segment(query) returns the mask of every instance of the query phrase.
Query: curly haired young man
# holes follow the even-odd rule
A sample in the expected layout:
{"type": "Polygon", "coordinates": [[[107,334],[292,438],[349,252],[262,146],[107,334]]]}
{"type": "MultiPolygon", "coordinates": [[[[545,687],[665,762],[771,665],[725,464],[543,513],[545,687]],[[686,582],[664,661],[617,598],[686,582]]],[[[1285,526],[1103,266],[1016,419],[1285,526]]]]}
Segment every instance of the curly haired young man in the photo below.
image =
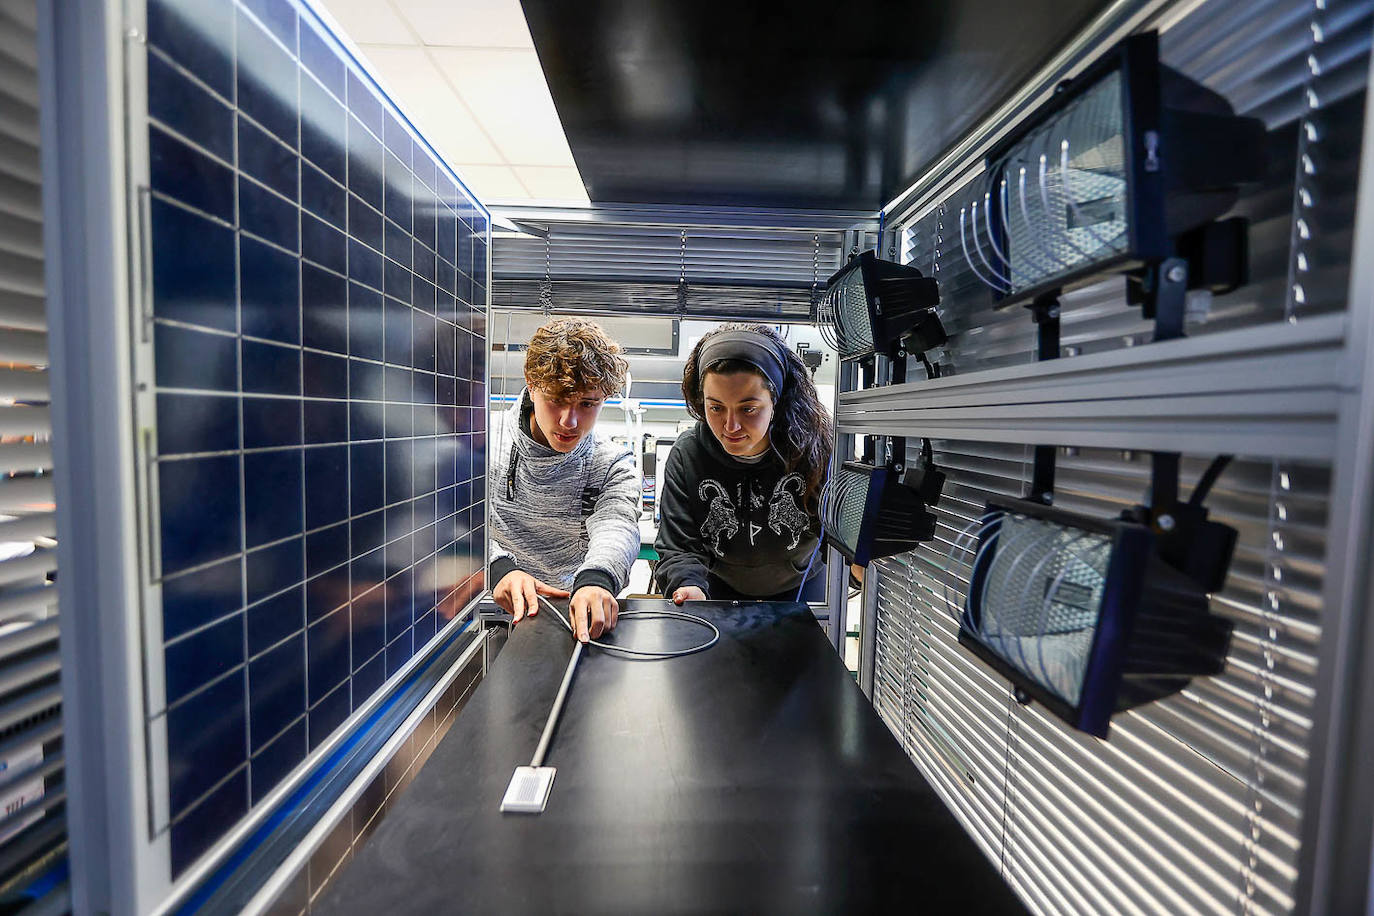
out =
{"type": "Polygon", "coordinates": [[[630,452],[593,433],[604,400],[622,390],[629,367],[619,348],[595,322],[560,317],[537,330],[527,346],[524,371],[526,386],[515,405],[494,421],[489,483],[492,543],[490,569],[494,600],[519,620],[538,611],[538,595],[570,598],[575,633],[584,642],[614,627],[619,609],[614,596],[626,585],[641,542],[638,526],[641,488],[630,452]]]}

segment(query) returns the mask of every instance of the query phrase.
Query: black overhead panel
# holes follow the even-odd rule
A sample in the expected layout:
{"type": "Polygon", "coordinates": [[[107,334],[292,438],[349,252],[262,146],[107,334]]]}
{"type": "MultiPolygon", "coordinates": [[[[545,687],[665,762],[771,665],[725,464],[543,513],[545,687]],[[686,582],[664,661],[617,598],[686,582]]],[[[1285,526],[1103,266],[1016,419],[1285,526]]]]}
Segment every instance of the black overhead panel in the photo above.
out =
{"type": "Polygon", "coordinates": [[[955,141],[1078,30],[1107,0],[975,0],[758,3],[715,0],[522,0],[533,39],[581,175],[593,201],[876,210],[912,182],[926,164],[955,141]]]}

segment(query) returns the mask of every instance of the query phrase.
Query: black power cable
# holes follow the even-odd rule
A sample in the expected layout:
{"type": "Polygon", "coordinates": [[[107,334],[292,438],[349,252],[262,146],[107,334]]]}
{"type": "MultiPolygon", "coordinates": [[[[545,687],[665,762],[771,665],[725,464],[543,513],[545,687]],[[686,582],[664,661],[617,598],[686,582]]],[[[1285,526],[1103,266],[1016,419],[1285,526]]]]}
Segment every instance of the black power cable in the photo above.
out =
{"type": "Polygon", "coordinates": [[[1215,483],[1233,459],[1234,455],[1218,455],[1211,463],[1199,479],[1189,499],[1189,504],[1193,506],[1201,506],[1215,483]]]}

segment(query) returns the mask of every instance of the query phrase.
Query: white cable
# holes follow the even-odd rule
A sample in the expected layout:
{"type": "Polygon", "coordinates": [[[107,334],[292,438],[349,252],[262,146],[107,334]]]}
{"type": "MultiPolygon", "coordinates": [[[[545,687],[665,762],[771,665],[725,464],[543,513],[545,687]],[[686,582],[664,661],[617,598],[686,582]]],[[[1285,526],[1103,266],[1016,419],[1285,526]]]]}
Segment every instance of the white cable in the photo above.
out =
{"type": "Polygon", "coordinates": [[[570,658],[537,747],[529,766],[537,768],[541,767],[569,690],[572,679],[583,649],[583,644],[578,642],[570,658]]]}
{"type": "MultiPolygon", "coordinates": [[[[633,649],[592,640],[587,643],[605,650],[639,658],[662,659],[682,657],[709,649],[717,643],[720,637],[719,629],[709,621],[701,617],[680,611],[658,610],[646,610],[644,611],[627,611],[618,615],[622,619],[676,619],[698,624],[710,629],[713,634],[709,641],[686,649],[667,652],[659,652],[633,649]]],[[[545,597],[540,594],[539,599],[563,625],[571,635],[575,636],[570,622],[564,618],[562,612],[545,597]]]]}

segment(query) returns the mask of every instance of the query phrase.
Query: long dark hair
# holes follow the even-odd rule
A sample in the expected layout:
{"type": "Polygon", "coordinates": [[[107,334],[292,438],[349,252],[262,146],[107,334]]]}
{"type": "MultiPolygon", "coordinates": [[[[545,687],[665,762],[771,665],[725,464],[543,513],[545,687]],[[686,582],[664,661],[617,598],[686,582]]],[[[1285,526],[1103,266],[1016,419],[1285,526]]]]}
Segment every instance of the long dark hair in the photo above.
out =
{"type": "Polygon", "coordinates": [[[705,373],[699,365],[699,356],[705,344],[718,334],[728,331],[746,331],[766,337],[788,364],[782,391],[775,391],[765,374],[751,364],[740,360],[727,360],[714,364],[709,371],[724,374],[742,371],[752,372],[763,380],[774,400],[774,414],[769,436],[772,447],[781,455],[787,471],[800,473],[806,483],[805,501],[810,512],[817,511],[833,444],[833,431],[829,415],[820,402],[810,373],[799,357],[773,329],[764,325],[732,322],[723,324],[703,336],[689,355],[684,368],[682,390],[689,414],[700,422],[705,420],[703,385],[705,373]]]}

